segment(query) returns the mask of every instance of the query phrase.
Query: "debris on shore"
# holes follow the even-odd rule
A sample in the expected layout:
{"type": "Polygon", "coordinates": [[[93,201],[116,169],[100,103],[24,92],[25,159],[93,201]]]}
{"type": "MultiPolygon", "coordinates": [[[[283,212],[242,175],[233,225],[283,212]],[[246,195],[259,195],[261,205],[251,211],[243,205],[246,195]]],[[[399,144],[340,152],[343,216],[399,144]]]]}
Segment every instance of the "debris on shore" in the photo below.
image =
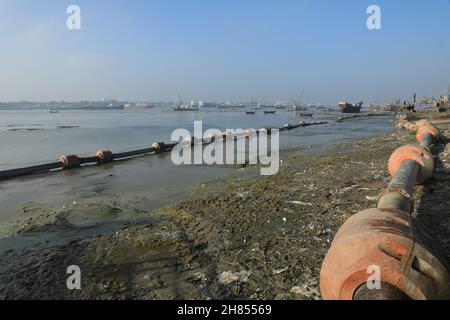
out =
{"type": "MultiPolygon", "coordinates": [[[[37,242],[34,247],[23,249],[12,249],[0,252],[0,299],[40,299],[242,299],[320,299],[319,274],[323,259],[339,227],[353,214],[374,205],[378,195],[390,181],[386,163],[391,153],[406,143],[415,141],[415,137],[405,131],[400,130],[391,134],[329,147],[324,154],[312,155],[300,150],[294,151],[284,160],[279,174],[267,178],[252,174],[252,168],[247,168],[237,177],[206,182],[194,190],[188,200],[151,212],[134,211],[133,204],[117,203],[113,206],[76,205],[76,216],[98,211],[105,215],[136,214],[140,219],[106,233],[90,234],[82,238],[53,244],[54,239],[47,233],[69,233],[78,228],[92,228],[92,225],[83,225],[74,218],[73,208],[62,208],[35,212],[35,218],[25,227],[22,222],[13,230],[20,230],[11,238],[36,237],[45,233],[45,245],[37,242]],[[82,290],[68,291],[66,285],[66,268],[71,265],[78,265],[82,271],[82,290]]],[[[432,184],[417,187],[416,216],[435,230],[439,239],[450,249],[450,225],[442,221],[448,221],[450,151],[447,147],[434,153],[439,155],[436,173],[432,184]]],[[[432,118],[446,136],[450,136],[450,114],[414,115],[432,118]]],[[[0,248],[4,246],[10,238],[0,239],[0,248]]]]}

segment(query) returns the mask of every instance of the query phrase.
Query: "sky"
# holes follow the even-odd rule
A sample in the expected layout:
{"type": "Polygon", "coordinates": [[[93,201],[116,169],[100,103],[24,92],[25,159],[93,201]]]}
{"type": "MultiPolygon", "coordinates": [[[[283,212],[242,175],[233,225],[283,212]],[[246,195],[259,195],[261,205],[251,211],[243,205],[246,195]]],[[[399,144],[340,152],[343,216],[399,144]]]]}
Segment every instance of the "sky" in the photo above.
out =
{"type": "Polygon", "coordinates": [[[415,91],[419,97],[443,95],[450,84],[450,0],[246,0],[0,0],[0,101],[96,100],[104,97],[121,100],[145,100],[150,101],[177,100],[179,93],[184,100],[225,101],[249,101],[253,97],[262,101],[287,101],[291,98],[298,99],[304,89],[304,102],[313,103],[336,104],[341,100],[356,101],[363,100],[367,103],[383,103],[398,99],[410,99],[415,91]],[[366,25],[368,5],[377,4],[381,10],[381,30],[369,30],[366,25]],[[81,8],[81,30],[67,30],[67,7],[74,4],[81,8]]]}

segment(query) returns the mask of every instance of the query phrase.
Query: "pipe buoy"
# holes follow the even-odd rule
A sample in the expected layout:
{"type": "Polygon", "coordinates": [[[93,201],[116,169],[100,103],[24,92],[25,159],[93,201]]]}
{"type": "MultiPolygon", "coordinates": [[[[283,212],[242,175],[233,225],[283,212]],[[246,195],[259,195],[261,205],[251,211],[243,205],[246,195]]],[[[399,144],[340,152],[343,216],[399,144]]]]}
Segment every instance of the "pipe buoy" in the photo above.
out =
{"type": "Polygon", "coordinates": [[[211,133],[207,135],[207,139],[208,138],[210,142],[214,142],[217,138],[219,136],[215,135],[217,134],[211,133]]]}
{"type": "Polygon", "coordinates": [[[79,167],[81,163],[79,158],[75,155],[62,155],[61,157],[60,155],[59,161],[61,162],[63,169],[70,169],[79,167]]]}
{"type": "Polygon", "coordinates": [[[414,123],[408,122],[403,125],[403,128],[409,131],[414,131],[412,132],[419,131],[417,130],[421,127],[416,123],[414,123]]]}
{"type": "Polygon", "coordinates": [[[247,129],[245,130],[244,131],[244,135],[246,139],[247,137],[247,139],[251,137],[256,135],[256,131],[253,129],[247,129]]]}
{"type": "Polygon", "coordinates": [[[272,128],[263,128],[259,130],[259,133],[263,135],[271,135],[272,131],[272,128]]]}
{"type": "Polygon", "coordinates": [[[182,146],[195,146],[193,145],[198,144],[201,139],[199,139],[193,136],[192,136],[184,139],[181,143],[182,146]]]}
{"type": "Polygon", "coordinates": [[[152,144],[152,148],[154,148],[154,152],[156,153],[160,153],[165,151],[166,149],[166,144],[163,142],[156,142],[152,144]]]}
{"type": "Polygon", "coordinates": [[[421,146],[415,145],[406,145],[394,151],[389,160],[388,165],[389,171],[392,177],[396,176],[403,162],[407,160],[411,160],[415,161],[419,164],[420,168],[419,173],[417,179],[417,184],[422,184],[427,180],[433,175],[434,167],[434,161],[432,153],[426,148],[421,146]]]}
{"type": "Polygon", "coordinates": [[[98,157],[98,163],[108,163],[113,161],[114,160],[112,152],[110,150],[106,150],[104,151],[98,151],[96,154],[97,159],[98,157]]]}
{"type": "Polygon", "coordinates": [[[440,133],[439,129],[437,128],[433,125],[424,125],[420,127],[417,132],[417,139],[419,143],[422,142],[422,141],[426,135],[426,134],[430,134],[433,138],[434,141],[438,140],[440,133]]]}
{"type": "Polygon", "coordinates": [[[292,126],[290,123],[288,123],[284,125],[283,128],[287,130],[291,130],[292,126]]]}
{"type": "Polygon", "coordinates": [[[423,119],[421,120],[420,120],[415,123],[417,126],[419,128],[423,126],[431,126],[432,124],[429,120],[423,119]]]}
{"type": "Polygon", "coordinates": [[[233,134],[229,131],[227,130],[222,132],[222,137],[224,140],[228,140],[232,135],[233,134]]]}
{"type": "Polygon", "coordinates": [[[406,213],[395,209],[368,209],[353,216],[345,222],[338,232],[324,260],[320,275],[320,287],[322,295],[325,300],[353,300],[357,291],[367,285],[369,278],[373,273],[372,268],[379,268],[379,279],[381,287],[379,296],[384,294],[384,299],[395,299],[398,295],[393,297],[390,293],[393,286],[410,298],[415,300],[434,299],[450,299],[450,276],[447,270],[448,263],[445,259],[437,255],[437,251],[431,246],[435,241],[419,222],[406,213]]]}

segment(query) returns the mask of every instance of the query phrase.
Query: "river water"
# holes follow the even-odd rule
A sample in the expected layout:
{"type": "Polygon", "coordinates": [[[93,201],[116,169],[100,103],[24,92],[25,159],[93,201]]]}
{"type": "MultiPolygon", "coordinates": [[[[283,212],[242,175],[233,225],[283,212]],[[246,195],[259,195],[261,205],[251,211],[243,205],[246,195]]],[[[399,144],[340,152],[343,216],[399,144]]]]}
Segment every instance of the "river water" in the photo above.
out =
{"type": "MultiPolygon", "coordinates": [[[[54,161],[62,154],[75,154],[79,156],[95,155],[96,151],[108,149],[117,152],[149,147],[154,142],[160,141],[169,142],[173,130],[179,128],[193,130],[194,121],[202,121],[204,130],[214,128],[221,130],[243,128],[281,127],[284,123],[296,123],[300,121],[322,120],[330,122],[324,125],[301,128],[280,134],[280,145],[281,151],[291,148],[306,147],[318,148],[332,144],[351,141],[356,138],[369,137],[393,131],[392,117],[376,117],[342,123],[335,123],[338,114],[317,114],[312,118],[302,118],[298,113],[280,110],[275,115],[266,115],[261,112],[254,115],[248,115],[243,111],[219,110],[214,109],[196,112],[174,112],[157,109],[144,110],[84,111],[61,111],[57,113],[50,113],[46,110],[0,110],[0,170],[3,170],[54,161]]],[[[202,166],[187,166],[177,167],[170,162],[170,154],[154,156],[150,155],[106,165],[53,173],[43,174],[4,181],[0,181],[0,203],[2,207],[0,214],[0,221],[12,219],[23,213],[24,208],[31,205],[48,207],[70,203],[74,201],[93,201],[119,194],[130,194],[145,193],[149,208],[156,208],[181,199],[189,193],[191,185],[236,169],[202,166]]]]}

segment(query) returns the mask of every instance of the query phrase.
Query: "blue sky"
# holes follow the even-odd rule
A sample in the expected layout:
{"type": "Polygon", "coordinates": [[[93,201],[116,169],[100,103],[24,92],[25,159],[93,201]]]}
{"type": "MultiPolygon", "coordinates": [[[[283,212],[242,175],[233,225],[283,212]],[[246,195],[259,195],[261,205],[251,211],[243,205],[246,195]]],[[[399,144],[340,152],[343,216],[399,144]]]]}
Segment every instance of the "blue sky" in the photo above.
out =
{"type": "Polygon", "coordinates": [[[305,89],[305,102],[334,104],[341,100],[364,100],[368,103],[389,101],[398,98],[410,98],[415,91],[419,95],[442,95],[450,83],[450,0],[384,0],[277,0],[70,0],[0,0],[0,100],[76,100],[106,97],[128,100],[176,100],[179,92],[184,99],[221,100],[250,100],[252,96],[265,101],[287,100],[291,97],[297,97],[305,89]],[[82,29],[77,31],[66,30],[66,8],[71,4],[79,4],[82,14],[82,29]],[[380,5],[382,14],[382,30],[370,31],[366,28],[367,7],[372,4],[380,5]]]}

